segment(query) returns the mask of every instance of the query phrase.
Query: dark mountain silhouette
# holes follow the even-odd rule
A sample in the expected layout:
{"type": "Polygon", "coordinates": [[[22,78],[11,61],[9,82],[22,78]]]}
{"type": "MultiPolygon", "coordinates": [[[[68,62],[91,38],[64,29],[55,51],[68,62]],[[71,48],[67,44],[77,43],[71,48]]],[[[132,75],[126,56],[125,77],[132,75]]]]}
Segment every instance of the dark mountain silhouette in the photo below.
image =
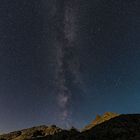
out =
{"type": "Polygon", "coordinates": [[[83,131],[79,132],[78,130],[73,127],[69,130],[64,130],[54,125],[50,126],[42,126],[34,127],[27,129],[22,130],[20,131],[12,132],[8,134],[5,134],[0,136],[0,140],[140,140],[140,114],[132,114],[120,115],[112,113],[106,113],[102,116],[97,116],[95,120],[90,124],[85,127],[83,131]]]}
{"type": "Polygon", "coordinates": [[[75,140],[140,140],[140,114],[129,114],[125,115],[121,115],[114,117],[95,126],[88,130],[81,133],[79,134],[75,140]]]}

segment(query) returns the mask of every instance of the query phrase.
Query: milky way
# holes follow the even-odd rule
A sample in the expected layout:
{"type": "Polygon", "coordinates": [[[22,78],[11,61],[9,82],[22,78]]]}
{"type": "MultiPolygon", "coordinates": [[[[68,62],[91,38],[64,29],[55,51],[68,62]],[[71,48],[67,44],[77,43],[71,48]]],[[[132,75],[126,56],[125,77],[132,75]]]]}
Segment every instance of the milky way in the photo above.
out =
{"type": "Polygon", "coordinates": [[[57,58],[56,56],[57,62],[57,66],[56,79],[57,91],[57,95],[58,105],[60,109],[60,116],[61,120],[67,127],[70,125],[71,121],[71,114],[70,105],[72,98],[72,94],[71,90],[67,84],[69,82],[73,82],[78,85],[79,84],[81,83],[79,67],[79,63],[76,54],[74,54],[74,52],[76,45],[75,46],[77,27],[77,19],[76,15],[77,15],[74,5],[71,4],[71,1],[67,2],[64,2],[63,17],[62,23],[63,26],[62,31],[63,39],[59,42],[58,40],[57,52],[57,58]],[[71,75],[74,77],[69,79],[68,79],[67,75],[71,75]],[[72,81],[67,81],[70,80],[72,81]]]}
{"type": "Polygon", "coordinates": [[[63,123],[67,127],[72,124],[71,123],[71,117],[72,113],[73,113],[71,109],[73,102],[73,97],[75,93],[72,91],[74,86],[83,92],[84,90],[83,82],[80,70],[80,63],[78,55],[79,49],[78,51],[79,47],[77,46],[77,42],[78,22],[78,12],[75,1],[71,0],[72,1],[62,1],[58,4],[55,0],[56,5],[54,4],[52,9],[53,17],[53,18],[57,18],[57,16],[58,12],[61,16],[57,22],[59,22],[59,26],[57,26],[57,28],[56,32],[57,36],[55,36],[55,40],[53,44],[54,48],[56,48],[54,52],[56,56],[55,55],[56,60],[55,79],[55,84],[54,89],[55,87],[55,93],[57,100],[58,108],[57,115],[61,124],[63,123]]]}

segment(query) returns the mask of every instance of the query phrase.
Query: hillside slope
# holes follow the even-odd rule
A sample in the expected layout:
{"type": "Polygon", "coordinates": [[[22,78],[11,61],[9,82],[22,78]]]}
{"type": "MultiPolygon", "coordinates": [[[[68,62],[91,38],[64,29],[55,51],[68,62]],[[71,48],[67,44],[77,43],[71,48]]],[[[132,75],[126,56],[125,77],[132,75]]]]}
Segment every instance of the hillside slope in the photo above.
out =
{"type": "Polygon", "coordinates": [[[116,117],[115,117],[97,125],[94,127],[88,130],[81,133],[75,140],[140,140],[140,114],[129,114],[127,115],[120,115],[116,117]]]}
{"type": "MultiPolygon", "coordinates": [[[[43,126],[35,127],[18,131],[3,135],[0,136],[0,140],[140,140],[140,114],[128,114],[124,115],[118,115],[115,117],[109,119],[98,124],[97,124],[89,129],[79,132],[74,128],[73,128],[69,130],[64,130],[53,125],[54,126],[43,126]]],[[[101,116],[104,118],[105,115],[101,116]]],[[[98,122],[96,118],[95,120],[98,122]]]]}

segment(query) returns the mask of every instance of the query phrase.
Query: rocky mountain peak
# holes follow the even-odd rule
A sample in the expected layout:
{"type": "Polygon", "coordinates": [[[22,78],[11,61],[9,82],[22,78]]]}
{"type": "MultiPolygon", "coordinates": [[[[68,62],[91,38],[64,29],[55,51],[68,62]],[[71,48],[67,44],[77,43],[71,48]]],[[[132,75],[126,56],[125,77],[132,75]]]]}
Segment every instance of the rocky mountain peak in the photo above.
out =
{"type": "Polygon", "coordinates": [[[119,114],[111,112],[106,112],[102,115],[96,115],[96,118],[88,125],[83,129],[85,130],[83,131],[88,130],[97,125],[111,119],[112,118],[117,117],[119,114]]]}

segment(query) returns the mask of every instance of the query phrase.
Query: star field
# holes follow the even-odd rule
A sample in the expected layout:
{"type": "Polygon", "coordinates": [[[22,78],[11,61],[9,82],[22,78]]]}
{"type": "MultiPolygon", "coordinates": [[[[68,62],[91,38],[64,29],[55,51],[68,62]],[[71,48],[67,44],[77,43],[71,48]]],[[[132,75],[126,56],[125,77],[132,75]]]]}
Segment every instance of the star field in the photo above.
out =
{"type": "Polygon", "coordinates": [[[68,0],[39,0],[41,1],[27,0],[22,1],[14,0],[0,0],[0,111],[0,132],[7,132],[23,128],[44,124],[54,124],[67,128],[73,126],[80,128],[82,127],[94,118],[96,114],[100,114],[109,111],[120,113],[139,113],[140,86],[140,41],[139,37],[140,33],[140,12],[139,8],[140,4],[139,0],[116,0],[118,1],[110,0],[68,0]]]}

